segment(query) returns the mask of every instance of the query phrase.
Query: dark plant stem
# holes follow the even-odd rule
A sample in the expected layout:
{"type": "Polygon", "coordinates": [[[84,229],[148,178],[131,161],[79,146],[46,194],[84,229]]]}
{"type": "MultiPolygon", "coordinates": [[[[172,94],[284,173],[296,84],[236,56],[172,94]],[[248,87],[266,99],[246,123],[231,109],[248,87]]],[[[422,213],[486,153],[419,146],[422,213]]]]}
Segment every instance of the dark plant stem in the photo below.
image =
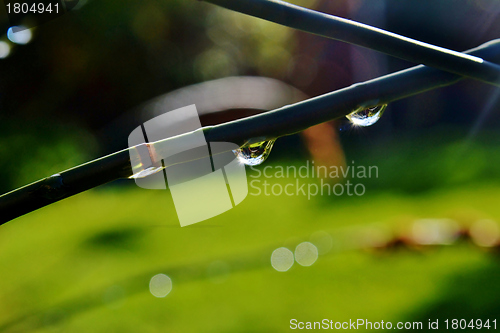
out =
{"type": "Polygon", "coordinates": [[[437,68],[442,70],[482,81],[500,87],[500,66],[477,57],[472,57],[468,55],[419,41],[364,24],[350,20],[319,12],[278,0],[202,0],[210,3],[235,11],[307,32],[365,47],[415,63],[437,68]]]}
{"type": "MultiPolygon", "coordinates": [[[[264,141],[295,133],[317,124],[344,116],[361,106],[370,106],[387,103],[429,90],[453,84],[465,78],[457,75],[420,65],[415,67],[358,84],[323,95],[254,116],[201,129],[204,133],[207,142],[234,142],[241,146],[259,141],[264,141]]],[[[73,168],[12,191],[0,196],[0,224],[45,206],[81,192],[117,179],[130,177],[132,173],[129,152],[132,147],[73,168]]],[[[500,40],[495,40],[469,51],[471,55],[483,57],[491,61],[500,62],[500,40]]],[[[149,144],[158,148],[171,138],[149,144]]]]}

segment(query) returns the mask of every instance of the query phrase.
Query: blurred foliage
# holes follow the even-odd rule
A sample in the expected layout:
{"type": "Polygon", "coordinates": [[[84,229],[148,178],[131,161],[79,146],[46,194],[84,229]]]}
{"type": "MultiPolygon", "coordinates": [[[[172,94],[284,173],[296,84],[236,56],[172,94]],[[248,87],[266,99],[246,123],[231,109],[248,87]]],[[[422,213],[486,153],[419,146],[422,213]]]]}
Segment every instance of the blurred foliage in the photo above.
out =
{"type": "Polygon", "coordinates": [[[199,1],[153,1],[144,2],[89,1],[83,6],[37,28],[34,32],[34,41],[28,45],[15,47],[12,55],[0,63],[3,74],[2,94],[0,98],[2,109],[1,115],[6,121],[19,115],[28,115],[46,119],[54,115],[66,121],[70,120],[93,130],[99,129],[122,113],[157,95],[194,83],[214,78],[251,73],[269,76],[281,76],[285,73],[291,46],[291,30],[260,20],[227,11],[199,1]]]}
{"type": "MultiPolygon", "coordinates": [[[[375,191],[391,191],[410,195],[444,188],[449,189],[475,183],[500,183],[500,138],[495,131],[484,130],[473,136],[462,128],[455,126],[442,127],[431,129],[423,129],[418,133],[411,132],[404,135],[400,133],[396,139],[381,137],[370,128],[353,127],[345,124],[341,132],[341,140],[346,152],[346,166],[376,166],[379,171],[379,177],[361,179],[368,189],[375,191]]],[[[277,140],[272,153],[266,162],[257,168],[265,168],[268,164],[302,166],[311,158],[307,151],[296,148],[290,153],[290,146],[299,147],[300,143],[297,137],[288,137],[277,140]]],[[[380,126],[384,126],[388,120],[382,117],[380,126]]]]}
{"type": "Polygon", "coordinates": [[[189,84],[214,78],[251,72],[267,75],[276,74],[277,64],[286,64],[282,56],[288,54],[284,47],[291,47],[289,30],[264,21],[242,16],[199,1],[175,1],[124,2],[100,1],[82,2],[83,6],[35,29],[33,43],[15,47],[9,57],[0,61],[3,80],[0,86],[0,118],[2,129],[0,165],[5,174],[0,180],[1,193],[71,167],[108,152],[101,142],[121,142],[118,147],[126,148],[126,137],[114,137],[113,129],[106,127],[106,132],[96,139],[92,137],[120,114],[157,95],[189,84]],[[258,70],[265,63],[268,70],[258,70]]]}
{"type": "Polygon", "coordinates": [[[70,168],[87,161],[96,155],[97,144],[91,135],[75,125],[56,123],[38,123],[32,124],[28,127],[25,123],[12,121],[8,124],[0,124],[0,130],[3,134],[0,138],[0,167],[3,175],[0,179],[0,192],[2,193],[70,168]]]}
{"type": "MultiPolygon", "coordinates": [[[[494,202],[500,193],[499,186],[491,185],[463,187],[460,191],[441,190],[415,197],[403,197],[397,194],[368,192],[364,197],[347,200],[332,199],[326,207],[319,198],[307,200],[299,196],[250,196],[235,209],[193,226],[180,229],[167,191],[127,190],[120,189],[94,190],[34,212],[2,227],[0,237],[2,288],[0,292],[0,330],[4,332],[138,332],[269,332],[286,331],[292,318],[307,321],[329,318],[336,321],[362,318],[373,321],[426,320],[449,316],[460,318],[496,316],[500,305],[496,299],[499,256],[486,253],[466,243],[417,251],[404,248],[397,250],[334,252],[321,256],[310,268],[296,264],[288,271],[281,274],[271,267],[269,259],[273,250],[284,245],[292,250],[300,242],[309,240],[313,233],[321,230],[340,236],[345,229],[379,226],[403,226],[414,219],[428,217],[453,218],[462,223],[484,218],[500,220],[500,211],[494,202]],[[155,298],[148,292],[149,279],[158,272],[170,275],[174,288],[166,298],[155,298]],[[211,267],[221,261],[229,268],[225,274],[214,276],[211,267]]],[[[279,184],[283,179],[270,179],[279,184]]]]}
{"type": "MultiPolygon", "coordinates": [[[[113,149],[127,147],[126,138],[107,126],[126,112],[159,94],[202,81],[232,75],[255,75],[268,76],[291,82],[313,95],[348,85],[351,81],[366,79],[389,71],[406,67],[410,64],[370,51],[298,32],[269,22],[233,12],[199,1],[93,1],[81,1],[80,9],[72,11],[35,29],[33,41],[28,45],[16,46],[9,57],[0,61],[2,80],[0,84],[0,122],[6,129],[17,128],[22,133],[6,130],[4,140],[9,140],[10,145],[2,147],[4,165],[10,164],[11,155],[27,162],[27,166],[8,167],[8,176],[0,180],[0,189],[4,190],[55,172],[55,166],[68,167],[70,161],[81,161],[84,156],[96,157],[112,151],[104,143],[114,142],[113,149]],[[38,163],[37,171],[31,171],[29,176],[16,175],[19,169],[32,170],[30,161],[39,156],[49,162],[49,153],[58,152],[58,157],[50,163],[38,163]],[[86,132],[97,136],[97,147],[71,136],[86,132]],[[36,138],[42,147],[31,144],[30,149],[13,149],[19,139],[19,146],[25,146],[24,136],[36,138]],[[67,139],[60,129],[67,124],[73,124],[67,139]],[[68,164],[58,164],[57,158],[65,160],[68,164]],[[48,148],[51,144],[67,148],[48,148]],[[51,133],[61,133],[58,140],[51,133]],[[22,123],[22,132],[15,124],[22,123]]],[[[498,20],[493,20],[498,10],[493,0],[468,1],[449,9],[446,1],[427,3],[393,1],[339,1],[297,0],[292,3],[330,12],[456,49],[469,48],[494,37],[498,20]],[[416,11],[430,14],[414,16],[416,11]],[[463,38],[465,26],[470,27],[463,38]]],[[[479,83],[468,82],[454,87],[427,93],[392,104],[383,121],[367,131],[380,138],[397,141],[407,133],[452,123],[466,128],[481,115],[489,119],[475,124],[480,128],[484,125],[491,127],[498,125],[500,117],[485,109],[488,99],[495,96],[495,90],[479,83]]],[[[7,28],[6,16],[0,22],[7,28]]]]}
{"type": "Polygon", "coordinates": [[[377,137],[373,137],[362,129],[354,129],[349,133],[343,133],[343,139],[346,149],[348,166],[354,161],[356,165],[377,165],[380,171],[380,177],[365,180],[369,187],[376,189],[390,189],[407,193],[416,193],[441,188],[451,188],[478,182],[487,183],[500,181],[500,138],[495,131],[483,131],[472,138],[462,129],[453,126],[424,130],[417,134],[400,135],[397,140],[386,140],[377,137]]]}
{"type": "MultiPolygon", "coordinates": [[[[423,320],[448,317],[498,314],[498,258],[465,244],[423,252],[397,251],[382,254],[355,252],[323,256],[310,268],[295,264],[289,272],[277,273],[268,263],[272,250],[281,246],[293,247],[319,229],[335,233],[342,227],[360,226],[375,222],[392,225],[424,217],[444,217],[467,221],[483,218],[500,219],[497,202],[500,176],[497,126],[500,118],[485,107],[497,90],[470,82],[393,103],[374,128],[342,131],[348,164],[379,166],[379,179],[364,179],[368,194],[359,198],[249,197],[236,208],[210,220],[187,228],[179,228],[169,193],[116,186],[84,193],[42,209],[0,227],[2,286],[0,293],[0,331],[13,332],[165,332],[285,331],[291,318],[306,320],[367,318],[371,320],[423,320]],[[165,299],[155,299],[148,291],[149,278],[158,272],[171,275],[174,289],[165,299]],[[232,271],[224,281],[211,278],[208,267],[218,261],[230,262],[232,271]],[[484,124],[493,131],[476,130],[484,124]]],[[[229,75],[255,74],[289,80],[291,71],[313,48],[299,49],[296,32],[267,22],[220,9],[199,1],[185,0],[153,1],[94,1],[36,29],[33,43],[15,48],[11,56],[0,62],[0,130],[1,193],[99,156],[104,149],[94,135],[115,118],[148,99],[185,85],[229,75]]],[[[476,0],[450,5],[450,1],[361,1],[337,2],[351,7],[350,18],[387,27],[396,32],[455,49],[466,49],[497,36],[496,0],[476,0]],[[382,4],[384,16],[372,15],[382,4]]],[[[324,84],[341,77],[341,70],[354,64],[363,79],[411,64],[351,49],[358,58],[341,58],[337,43],[316,39],[324,50],[309,58],[337,64],[324,72],[305,67],[308,82],[324,84]]],[[[278,140],[268,163],[276,165],[284,161],[300,165],[307,157],[296,138],[278,140]]],[[[126,145],[126,137],[116,137],[111,129],[102,135],[126,145]]],[[[320,1],[292,1],[312,8],[320,1]]],[[[345,87],[347,81],[335,82],[345,87]]]]}

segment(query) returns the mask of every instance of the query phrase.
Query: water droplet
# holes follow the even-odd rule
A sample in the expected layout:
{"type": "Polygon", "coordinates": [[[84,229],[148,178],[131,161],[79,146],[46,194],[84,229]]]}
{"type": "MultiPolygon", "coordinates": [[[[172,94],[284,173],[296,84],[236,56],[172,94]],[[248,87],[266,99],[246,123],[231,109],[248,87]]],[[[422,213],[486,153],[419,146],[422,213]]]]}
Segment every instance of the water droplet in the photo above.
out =
{"type": "Polygon", "coordinates": [[[352,124],[363,127],[370,126],[376,123],[381,117],[387,106],[387,104],[381,104],[383,105],[378,105],[371,107],[366,108],[362,107],[359,108],[353,112],[346,116],[351,122],[352,124]]]}
{"type": "Polygon", "coordinates": [[[274,144],[275,140],[271,140],[269,141],[265,141],[253,144],[249,146],[232,151],[236,154],[239,161],[247,165],[251,166],[258,165],[262,163],[266,160],[269,155],[274,144]]]}

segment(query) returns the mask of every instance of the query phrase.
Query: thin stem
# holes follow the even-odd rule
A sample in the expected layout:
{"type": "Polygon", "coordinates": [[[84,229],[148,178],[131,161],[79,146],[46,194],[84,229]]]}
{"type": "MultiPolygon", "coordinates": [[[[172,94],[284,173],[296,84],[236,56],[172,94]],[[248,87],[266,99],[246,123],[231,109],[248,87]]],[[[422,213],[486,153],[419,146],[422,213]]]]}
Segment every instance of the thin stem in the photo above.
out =
{"type": "MultiPolygon", "coordinates": [[[[344,116],[362,106],[367,107],[379,104],[384,104],[429,90],[453,84],[465,78],[464,77],[441,71],[437,69],[421,65],[350,86],[342,89],[258,115],[210,127],[205,127],[205,136],[208,141],[226,141],[244,145],[276,138],[298,132],[317,124],[344,116]]],[[[471,55],[482,57],[491,61],[500,62],[500,39],[496,39],[466,52],[471,55]]]]}
{"type": "MultiPolygon", "coordinates": [[[[201,128],[205,136],[207,142],[233,142],[241,146],[273,139],[298,132],[317,124],[344,116],[362,106],[367,107],[379,104],[384,104],[426,91],[459,82],[463,77],[421,65],[415,67],[351,86],[346,88],[254,116],[214,126],[201,128]]],[[[0,224],[52,203],[113,180],[130,177],[132,173],[129,153],[137,147],[123,150],[54,175],[0,196],[0,224]]],[[[472,55],[482,57],[491,61],[500,62],[500,39],[488,43],[467,52],[472,55]]],[[[182,135],[147,144],[151,156],[159,156],[153,162],[160,162],[162,149],[166,149],[173,140],[182,140],[182,135]]]]}
{"type": "Polygon", "coordinates": [[[238,12],[260,18],[286,26],[307,32],[365,47],[418,64],[422,64],[449,72],[479,80],[500,87],[500,66],[476,56],[472,56],[409,38],[361,23],[312,10],[278,0],[202,0],[238,12]]]}
{"type": "Polygon", "coordinates": [[[128,177],[132,172],[129,153],[128,149],[126,149],[86,163],[14,190],[0,196],[0,225],[18,217],[45,206],[76,194],[98,186],[117,179],[128,177]]]}

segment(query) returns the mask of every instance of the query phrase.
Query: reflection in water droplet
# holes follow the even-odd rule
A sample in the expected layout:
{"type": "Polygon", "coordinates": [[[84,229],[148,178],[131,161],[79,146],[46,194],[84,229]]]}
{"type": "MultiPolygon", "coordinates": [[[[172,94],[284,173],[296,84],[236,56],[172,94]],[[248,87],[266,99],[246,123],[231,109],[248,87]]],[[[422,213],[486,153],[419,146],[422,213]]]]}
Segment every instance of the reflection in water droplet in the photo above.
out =
{"type": "Polygon", "coordinates": [[[172,280],[167,275],[163,274],[157,274],[151,278],[149,286],[150,291],[153,296],[160,298],[166,297],[170,292],[172,289],[172,280]]]}
{"type": "Polygon", "coordinates": [[[346,116],[350,120],[352,124],[363,127],[370,126],[376,123],[381,117],[387,106],[387,104],[381,104],[383,105],[378,105],[371,107],[366,108],[362,107],[358,109],[346,116]]]}
{"type": "Polygon", "coordinates": [[[271,263],[274,269],[278,271],[283,272],[289,270],[293,265],[294,261],[294,257],[292,252],[288,249],[284,247],[282,247],[273,251],[272,255],[271,256],[271,263]]]}
{"type": "Polygon", "coordinates": [[[295,259],[300,265],[305,266],[311,266],[317,260],[318,256],[318,251],[317,247],[313,244],[309,242],[304,242],[297,245],[297,246],[295,250],[295,259]]]}
{"type": "Polygon", "coordinates": [[[275,140],[271,140],[269,141],[265,141],[261,142],[242,148],[238,149],[234,151],[239,161],[247,165],[251,166],[258,165],[262,163],[266,160],[269,155],[274,144],[275,140]]]}

